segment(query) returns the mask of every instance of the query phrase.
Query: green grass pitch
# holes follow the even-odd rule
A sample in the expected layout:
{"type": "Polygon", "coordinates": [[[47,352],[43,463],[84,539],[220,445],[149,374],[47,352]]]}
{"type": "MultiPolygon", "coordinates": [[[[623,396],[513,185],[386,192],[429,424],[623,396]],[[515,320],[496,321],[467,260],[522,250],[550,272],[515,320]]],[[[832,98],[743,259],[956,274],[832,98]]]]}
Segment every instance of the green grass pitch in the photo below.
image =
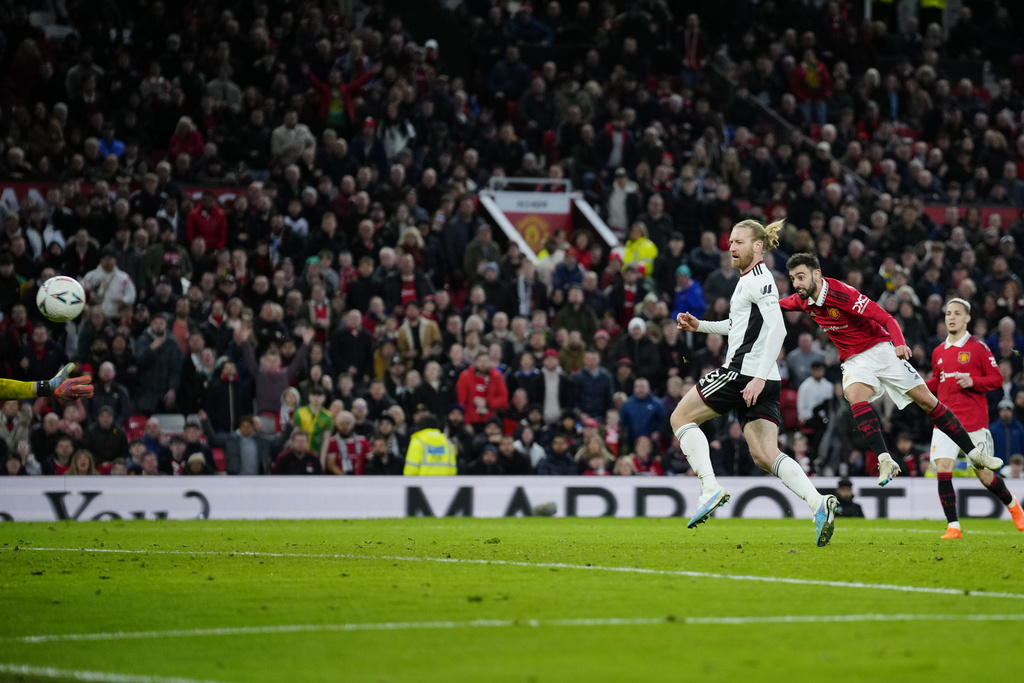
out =
{"type": "Polygon", "coordinates": [[[693,680],[710,677],[720,681],[842,681],[1006,679],[1020,672],[1024,613],[1024,537],[1008,521],[964,520],[965,539],[941,542],[941,522],[839,520],[831,546],[816,548],[810,521],[717,519],[691,532],[680,519],[447,519],[312,522],[128,522],[0,524],[0,681],[88,680],[145,683],[328,681],[416,682],[487,681],[531,682],[693,680]]]}

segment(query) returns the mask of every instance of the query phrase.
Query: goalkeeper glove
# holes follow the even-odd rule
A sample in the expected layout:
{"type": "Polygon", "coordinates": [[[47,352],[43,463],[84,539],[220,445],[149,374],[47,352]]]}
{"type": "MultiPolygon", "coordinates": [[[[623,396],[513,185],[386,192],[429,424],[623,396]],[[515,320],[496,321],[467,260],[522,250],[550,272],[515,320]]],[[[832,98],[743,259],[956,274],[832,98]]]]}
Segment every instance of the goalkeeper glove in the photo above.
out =
{"type": "Polygon", "coordinates": [[[39,396],[46,396],[51,395],[59,399],[67,401],[89,398],[93,396],[94,389],[91,383],[91,377],[85,376],[72,378],[68,376],[75,370],[75,363],[69,363],[62,368],[52,380],[39,383],[39,396]]]}

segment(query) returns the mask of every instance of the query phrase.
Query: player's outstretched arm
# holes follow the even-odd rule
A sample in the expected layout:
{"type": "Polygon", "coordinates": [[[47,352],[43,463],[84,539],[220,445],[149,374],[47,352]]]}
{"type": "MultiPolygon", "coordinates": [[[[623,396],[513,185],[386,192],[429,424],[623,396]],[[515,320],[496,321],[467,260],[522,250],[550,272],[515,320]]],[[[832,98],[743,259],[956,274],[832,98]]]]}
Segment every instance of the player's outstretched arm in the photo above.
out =
{"type": "Polygon", "coordinates": [[[731,328],[731,320],[728,319],[720,321],[709,321],[699,320],[691,314],[683,312],[678,314],[676,319],[678,329],[689,332],[698,332],[706,334],[713,334],[728,335],[731,328]]]}
{"type": "Polygon", "coordinates": [[[69,401],[93,397],[93,387],[91,383],[91,377],[86,376],[74,378],[69,377],[70,373],[74,371],[75,366],[72,362],[62,367],[55,377],[49,380],[35,382],[0,379],[0,400],[19,400],[50,396],[69,401]]]}

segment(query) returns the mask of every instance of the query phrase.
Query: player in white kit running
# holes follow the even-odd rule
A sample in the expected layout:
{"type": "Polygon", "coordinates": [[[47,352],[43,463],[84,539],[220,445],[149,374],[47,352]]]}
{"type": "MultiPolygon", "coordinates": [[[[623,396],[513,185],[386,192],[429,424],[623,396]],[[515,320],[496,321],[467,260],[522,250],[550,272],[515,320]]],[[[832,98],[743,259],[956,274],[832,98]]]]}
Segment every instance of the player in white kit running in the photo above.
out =
{"type": "Polygon", "coordinates": [[[734,226],[730,238],[732,265],[742,273],[731,299],[729,320],[702,322],[689,313],[680,313],[677,318],[678,328],[685,331],[728,335],[728,350],[724,366],[704,376],[696,387],[683,396],[671,417],[671,425],[682,450],[701,482],[702,491],[696,512],[687,525],[692,528],[707,520],[715,510],[729,500],[729,493],[718,484],[713,471],[708,440],[698,426],[703,422],[733,410],[742,425],[752,458],[758,466],[780,478],[787,487],[807,503],[815,519],[817,546],[825,546],[832,536],[838,500],[834,495],[820,495],[796,461],[780,451],[778,444],[781,386],[777,360],[785,338],[785,328],[773,275],[762,259],[764,252],[777,248],[781,220],[766,227],[753,220],[744,220],[734,226]]]}

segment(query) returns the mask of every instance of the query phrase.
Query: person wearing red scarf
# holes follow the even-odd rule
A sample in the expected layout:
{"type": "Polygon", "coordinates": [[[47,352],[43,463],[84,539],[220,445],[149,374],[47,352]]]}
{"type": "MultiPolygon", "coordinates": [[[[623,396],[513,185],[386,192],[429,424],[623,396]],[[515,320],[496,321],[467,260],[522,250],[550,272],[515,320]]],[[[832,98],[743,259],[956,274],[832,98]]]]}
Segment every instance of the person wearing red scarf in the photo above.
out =
{"type": "Polygon", "coordinates": [[[466,407],[465,418],[466,424],[478,427],[508,407],[508,390],[500,371],[491,367],[491,360],[487,354],[481,354],[475,358],[472,366],[461,373],[457,382],[456,390],[458,402],[466,407]]]}

